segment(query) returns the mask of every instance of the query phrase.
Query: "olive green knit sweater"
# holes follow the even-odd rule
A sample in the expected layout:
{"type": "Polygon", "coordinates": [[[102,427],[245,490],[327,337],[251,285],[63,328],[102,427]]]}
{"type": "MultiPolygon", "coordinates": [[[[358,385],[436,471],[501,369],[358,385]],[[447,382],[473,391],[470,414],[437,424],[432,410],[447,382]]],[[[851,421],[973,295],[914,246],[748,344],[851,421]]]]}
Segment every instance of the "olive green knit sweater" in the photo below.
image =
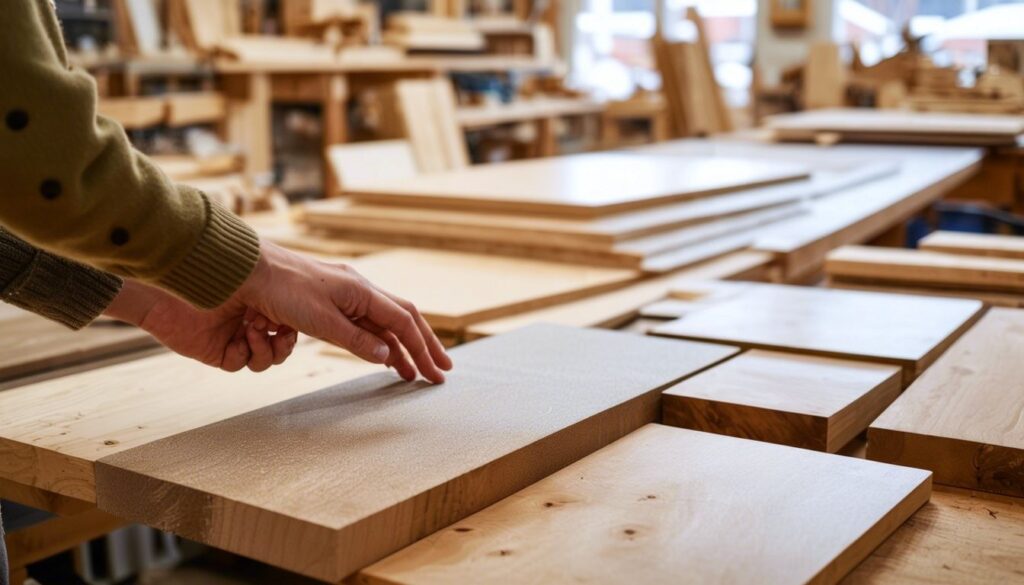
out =
{"type": "MultiPolygon", "coordinates": [[[[38,248],[118,275],[145,281],[177,294],[200,308],[212,308],[226,301],[248,276],[259,256],[259,241],[253,230],[229,212],[210,202],[201,192],[171,183],[146,157],[133,150],[121,126],[98,115],[95,81],[86,73],[69,68],[57,19],[49,0],[4,0],[0,19],[0,225],[38,248]]],[[[76,287],[108,286],[92,278],[73,279],[76,287]]]]}

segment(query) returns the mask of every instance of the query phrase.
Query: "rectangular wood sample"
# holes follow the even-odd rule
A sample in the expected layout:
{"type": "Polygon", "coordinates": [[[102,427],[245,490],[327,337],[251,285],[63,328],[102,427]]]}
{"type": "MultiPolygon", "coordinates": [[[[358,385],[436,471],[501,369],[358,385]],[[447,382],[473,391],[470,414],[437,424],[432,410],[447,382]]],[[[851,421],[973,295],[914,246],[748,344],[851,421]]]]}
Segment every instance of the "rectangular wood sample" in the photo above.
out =
{"type": "Polygon", "coordinates": [[[943,231],[935,231],[919,241],[919,248],[926,251],[953,254],[962,254],[972,256],[982,256],[1024,260],[1024,237],[1019,236],[943,231]]]}
{"type": "Polygon", "coordinates": [[[984,306],[979,301],[762,284],[749,284],[742,292],[707,309],[666,324],[651,331],[656,335],[715,342],[754,348],[901,365],[904,370],[904,385],[908,384],[929,365],[982,314],[984,306]]]}
{"type": "Polygon", "coordinates": [[[1019,390],[1024,369],[1024,311],[1009,309],[993,309],[958,341],[869,427],[868,458],[932,470],[938,483],[1020,497],[1024,496],[1024,397],[1019,390]]]}
{"type": "Polygon", "coordinates": [[[902,388],[901,369],[897,366],[752,350],[669,388],[663,395],[663,422],[667,425],[835,453],[861,432],[896,399],[902,388]]]}
{"type": "Polygon", "coordinates": [[[103,457],[259,408],[384,368],[353,359],[321,357],[318,342],[302,339],[286,363],[259,374],[249,372],[227,373],[174,354],[163,354],[7,390],[0,393],[0,478],[90,502],[96,502],[94,462],[103,457]]]}
{"type": "Polygon", "coordinates": [[[766,583],[779,584],[836,583],[930,498],[931,482],[927,472],[805,450],[651,424],[584,459],[360,572],[363,585],[594,583],[766,583]]]}
{"type": "Polygon", "coordinates": [[[973,256],[901,249],[860,246],[846,246],[833,251],[826,258],[826,272],[830,278],[841,281],[868,282],[906,284],[942,288],[989,290],[1021,294],[1024,290],[1024,260],[978,256],[973,256]]]}
{"type": "Polygon", "coordinates": [[[102,459],[98,468],[98,503],[101,510],[332,583],[523,488],[658,418],[663,388],[734,354],[736,349],[705,344],[689,344],[605,331],[538,325],[458,347],[450,353],[456,365],[443,386],[403,383],[392,372],[367,377],[102,459]]]}
{"type": "Polygon", "coordinates": [[[802,165],[718,157],[670,157],[620,153],[593,153],[477,166],[455,171],[434,173],[411,180],[382,181],[372,185],[359,185],[351,194],[357,202],[543,215],[559,217],[593,218],[608,214],[640,209],[732,191],[805,178],[809,175],[808,169],[802,165]]]}
{"type": "Polygon", "coordinates": [[[428,250],[400,249],[371,255],[350,262],[360,273],[382,289],[413,301],[433,328],[448,331],[459,331],[472,324],[585,297],[625,286],[639,278],[639,273],[630,270],[590,267],[523,259],[428,250]]]}

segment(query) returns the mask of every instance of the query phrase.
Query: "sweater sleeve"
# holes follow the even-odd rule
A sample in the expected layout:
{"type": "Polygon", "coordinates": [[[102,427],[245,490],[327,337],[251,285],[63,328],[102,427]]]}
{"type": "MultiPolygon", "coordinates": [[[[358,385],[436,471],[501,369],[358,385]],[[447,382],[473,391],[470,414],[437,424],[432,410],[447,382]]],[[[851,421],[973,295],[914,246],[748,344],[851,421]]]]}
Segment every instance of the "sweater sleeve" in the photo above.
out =
{"type": "Polygon", "coordinates": [[[122,283],[120,278],[48,253],[38,249],[0,228],[0,299],[8,303],[65,325],[73,329],[80,329],[94,320],[108,307],[120,290],[122,283]]]}
{"type": "Polygon", "coordinates": [[[245,281],[259,257],[259,241],[253,230],[233,214],[209,201],[200,191],[173,184],[153,163],[132,148],[123,129],[117,123],[97,115],[97,95],[94,81],[87,73],[70,69],[55,13],[47,0],[6,0],[0,15],[0,69],[3,73],[0,96],[0,223],[21,238],[41,248],[121,276],[134,278],[162,287],[203,308],[215,307],[227,299],[245,281]]]}

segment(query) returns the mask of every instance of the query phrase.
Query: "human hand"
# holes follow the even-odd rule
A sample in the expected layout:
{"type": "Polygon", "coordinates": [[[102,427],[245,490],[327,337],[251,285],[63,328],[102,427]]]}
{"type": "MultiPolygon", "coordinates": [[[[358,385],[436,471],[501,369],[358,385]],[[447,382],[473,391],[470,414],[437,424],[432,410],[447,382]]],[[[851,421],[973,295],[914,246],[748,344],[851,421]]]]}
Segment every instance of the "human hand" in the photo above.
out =
{"type": "Polygon", "coordinates": [[[418,310],[410,302],[380,290],[349,266],[323,263],[294,253],[267,242],[261,242],[261,254],[257,266],[235,296],[241,304],[252,308],[272,321],[344,348],[366,361],[385,364],[394,368],[406,381],[415,379],[417,371],[434,384],[445,380],[442,370],[451,370],[452,363],[440,342],[418,310]]]}
{"type": "Polygon", "coordinates": [[[164,291],[127,279],[122,289],[105,313],[110,317],[133,324],[148,332],[165,346],[179,354],[227,371],[234,372],[246,367],[255,372],[260,372],[284,362],[291,353],[297,340],[297,333],[291,328],[281,327],[234,299],[215,309],[207,311],[194,308],[186,302],[164,291]]]}

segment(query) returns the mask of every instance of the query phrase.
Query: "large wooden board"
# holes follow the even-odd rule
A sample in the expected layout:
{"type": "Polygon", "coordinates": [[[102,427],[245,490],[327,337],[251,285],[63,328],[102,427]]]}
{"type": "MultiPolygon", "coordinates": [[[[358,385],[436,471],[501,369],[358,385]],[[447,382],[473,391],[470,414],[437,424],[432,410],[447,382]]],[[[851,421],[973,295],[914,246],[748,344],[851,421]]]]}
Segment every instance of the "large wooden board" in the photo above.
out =
{"type": "Polygon", "coordinates": [[[983,304],[977,301],[774,285],[750,285],[739,294],[714,306],[657,328],[653,334],[733,344],[748,348],[768,349],[901,365],[904,370],[904,384],[909,383],[929,365],[965,330],[982,314],[983,304]]]}
{"type": "Polygon", "coordinates": [[[1002,585],[1019,582],[1024,574],[1024,504],[1021,500],[968,492],[936,486],[929,501],[880,546],[843,581],[844,585],[961,585],[965,583],[980,585],[1002,585]]]}
{"type": "Polygon", "coordinates": [[[634,154],[594,153],[480,166],[455,171],[431,174],[414,180],[388,181],[358,186],[351,194],[357,201],[478,211],[482,210],[567,217],[593,217],[654,206],[746,188],[805,178],[809,175],[808,169],[800,165],[763,162],[753,159],[694,157],[671,159],[634,154]]]}
{"type": "Polygon", "coordinates": [[[919,248],[927,251],[954,254],[994,257],[1024,260],[1024,237],[1018,236],[941,231],[937,231],[920,240],[919,248]]]}
{"type": "Polygon", "coordinates": [[[896,366],[753,350],[670,388],[663,394],[663,423],[673,426],[835,453],[866,428],[899,394],[902,387],[901,369],[896,366]]]}
{"type": "Polygon", "coordinates": [[[826,260],[826,273],[837,280],[852,279],[862,282],[878,282],[943,287],[1000,291],[1020,294],[1024,292],[1024,260],[940,253],[891,248],[848,246],[836,250],[829,254],[826,260]]]}
{"type": "Polygon", "coordinates": [[[288,362],[260,374],[245,372],[230,374],[172,354],[159,355],[0,392],[0,477],[85,501],[96,501],[94,464],[100,458],[287,399],[381,369],[355,359],[324,357],[319,354],[317,342],[300,341],[288,362]]]}
{"type": "Polygon", "coordinates": [[[100,509],[317,578],[333,582],[495,502],[658,418],[661,390],[678,379],[728,357],[736,349],[700,344],[683,344],[613,332],[550,326],[536,326],[462,346],[451,351],[456,367],[442,387],[403,383],[390,372],[349,382],[269,408],[180,435],[102,460],[98,470],[100,509]]]}
{"type": "Polygon", "coordinates": [[[1024,497],[1024,398],[1018,390],[1024,370],[1020,356],[1024,350],[1024,311],[1008,309],[992,309],[976,326],[963,337],[869,428],[868,458],[934,470],[937,483],[1024,497]]]}
{"type": "Polygon", "coordinates": [[[26,313],[3,321],[0,325],[0,382],[28,376],[33,376],[74,366],[82,366],[92,362],[98,362],[156,346],[157,342],[151,336],[139,329],[111,321],[101,321],[76,332],[44,318],[26,313]]]}
{"type": "Polygon", "coordinates": [[[923,142],[954,145],[1014,145],[1020,135],[1024,134],[1024,117],[1013,116],[919,112],[867,109],[826,109],[774,116],[768,119],[767,125],[780,140],[814,140],[819,133],[836,133],[843,139],[859,141],[892,142],[923,142]]]}
{"type": "Polygon", "coordinates": [[[359,272],[383,289],[413,301],[433,327],[447,331],[459,331],[471,324],[584,297],[623,286],[638,278],[638,273],[627,270],[588,267],[521,259],[426,250],[405,249],[379,253],[352,262],[359,272]]]}
{"type": "Polygon", "coordinates": [[[854,567],[928,499],[931,488],[929,473],[793,448],[651,424],[546,479],[362,571],[362,582],[369,585],[418,585],[452,583],[532,584],[537,583],[834,583],[854,567]]]}

